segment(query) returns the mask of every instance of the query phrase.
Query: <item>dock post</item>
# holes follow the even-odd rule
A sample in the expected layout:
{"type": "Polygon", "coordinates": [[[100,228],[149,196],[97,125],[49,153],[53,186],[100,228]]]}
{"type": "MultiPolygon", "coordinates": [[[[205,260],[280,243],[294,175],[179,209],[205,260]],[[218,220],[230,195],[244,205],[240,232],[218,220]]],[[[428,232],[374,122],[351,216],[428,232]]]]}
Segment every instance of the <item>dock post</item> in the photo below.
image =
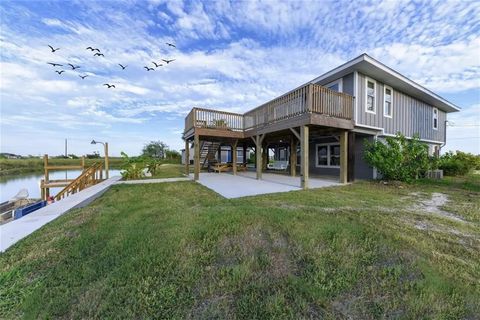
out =
{"type": "Polygon", "coordinates": [[[44,156],[44,176],[45,174],[44,181],[44,190],[43,194],[44,196],[43,200],[48,200],[49,196],[50,196],[49,189],[48,187],[45,187],[45,185],[48,185],[49,181],[49,175],[48,160],[48,156],[46,153],[44,156]]]}

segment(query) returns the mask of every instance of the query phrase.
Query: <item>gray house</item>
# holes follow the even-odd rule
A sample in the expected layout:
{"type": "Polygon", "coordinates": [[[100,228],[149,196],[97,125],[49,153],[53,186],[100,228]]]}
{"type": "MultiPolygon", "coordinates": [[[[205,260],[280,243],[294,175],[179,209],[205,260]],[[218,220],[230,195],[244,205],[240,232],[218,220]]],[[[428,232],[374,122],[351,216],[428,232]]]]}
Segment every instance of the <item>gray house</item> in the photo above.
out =
{"type": "MultiPolygon", "coordinates": [[[[365,140],[382,139],[400,132],[408,138],[418,134],[421,140],[429,145],[431,154],[438,153],[446,138],[446,113],[460,111],[458,107],[366,54],[362,55],[320,76],[305,84],[243,114],[238,114],[194,107],[185,120],[184,139],[186,143],[186,157],[190,156],[190,147],[193,142],[195,176],[197,180],[201,169],[211,160],[216,160],[219,148],[228,146],[235,150],[255,150],[257,179],[261,179],[262,173],[272,167],[267,165],[269,154],[287,165],[287,173],[294,176],[298,173],[303,187],[307,189],[309,176],[330,176],[345,182],[357,179],[371,179],[376,177],[376,170],[365,163],[363,156],[365,140]]],[[[236,151],[232,155],[232,163],[238,163],[236,151]]],[[[235,175],[239,167],[232,164],[232,170],[235,175]]]]}

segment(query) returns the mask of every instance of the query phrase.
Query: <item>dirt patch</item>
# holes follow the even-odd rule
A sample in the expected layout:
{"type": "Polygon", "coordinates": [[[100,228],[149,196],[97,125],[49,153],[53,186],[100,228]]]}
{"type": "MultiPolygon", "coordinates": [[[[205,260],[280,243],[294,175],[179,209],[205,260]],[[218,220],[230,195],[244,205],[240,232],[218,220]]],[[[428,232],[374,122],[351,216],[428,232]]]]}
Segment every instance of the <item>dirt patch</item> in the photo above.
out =
{"type": "Polygon", "coordinates": [[[422,193],[411,193],[410,195],[416,198],[420,198],[417,203],[410,207],[410,209],[419,212],[419,211],[444,217],[457,221],[462,222],[467,222],[463,218],[450,212],[441,209],[441,207],[445,205],[449,200],[447,195],[442,193],[432,193],[431,198],[429,199],[424,198],[422,193]]]}

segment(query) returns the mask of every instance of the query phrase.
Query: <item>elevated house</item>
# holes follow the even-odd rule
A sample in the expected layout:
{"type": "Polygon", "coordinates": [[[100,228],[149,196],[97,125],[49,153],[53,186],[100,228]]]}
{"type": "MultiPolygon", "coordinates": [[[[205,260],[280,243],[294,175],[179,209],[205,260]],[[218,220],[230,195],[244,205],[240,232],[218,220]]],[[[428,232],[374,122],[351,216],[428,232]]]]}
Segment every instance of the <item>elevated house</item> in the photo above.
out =
{"type": "MultiPolygon", "coordinates": [[[[383,139],[399,132],[410,138],[416,134],[429,145],[431,154],[439,151],[446,139],[446,123],[447,113],[459,111],[458,107],[366,54],[362,55],[310,81],[243,114],[194,107],[186,117],[183,138],[186,144],[184,157],[188,160],[193,150],[194,178],[198,179],[202,167],[207,166],[209,162],[219,160],[221,147],[226,146],[238,152],[232,152],[231,163],[238,164],[238,153],[248,149],[255,151],[257,180],[267,168],[268,150],[274,150],[275,159],[286,160],[288,174],[300,177],[302,188],[308,188],[309,176],[331,176],[343,183],[360,179],[376,179],[376,170],[366,164],[363,158],[365,140],[383,139]]],[[[233,174],[237,174],[237,165],[232,165],[233,174]]],[[[189,170],[190,161],[186,161],[186,169],[189,170]]]]}

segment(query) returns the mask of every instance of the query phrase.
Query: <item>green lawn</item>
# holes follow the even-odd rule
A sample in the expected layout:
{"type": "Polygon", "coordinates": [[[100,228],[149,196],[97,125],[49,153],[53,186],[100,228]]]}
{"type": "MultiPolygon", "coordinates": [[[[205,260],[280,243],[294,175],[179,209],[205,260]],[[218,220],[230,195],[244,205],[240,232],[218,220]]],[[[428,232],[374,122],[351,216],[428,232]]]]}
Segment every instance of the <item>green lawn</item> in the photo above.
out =
{"type": "Polygon", "coordinates": [[[159,166],[155,173],[152,177],[148,177],[148,179],[151,178],[166,178],[183,177],[185,173],[185,167],[184,165],[176,164],[170,164],[166,163],[159,166]]]}
{"type": "Polygon", "coordinates": [[[306,318],[344,318],[363,319],[376,318],[439,319],[478,318],[480,308],[480,178],[474,177],[468,181],[448,179],[440,183],[420,183],[410,186],[362,182],[347,186],[227,200],[193,182],[116,186],[88,207],[73,211],[41,229],[0,256],[0,318],[115,318],[138,319],[167,318],[225,319],[306,318]],[[448,196],[449,201],[439,208],[428,207],[432,195],[448,196]]]}

